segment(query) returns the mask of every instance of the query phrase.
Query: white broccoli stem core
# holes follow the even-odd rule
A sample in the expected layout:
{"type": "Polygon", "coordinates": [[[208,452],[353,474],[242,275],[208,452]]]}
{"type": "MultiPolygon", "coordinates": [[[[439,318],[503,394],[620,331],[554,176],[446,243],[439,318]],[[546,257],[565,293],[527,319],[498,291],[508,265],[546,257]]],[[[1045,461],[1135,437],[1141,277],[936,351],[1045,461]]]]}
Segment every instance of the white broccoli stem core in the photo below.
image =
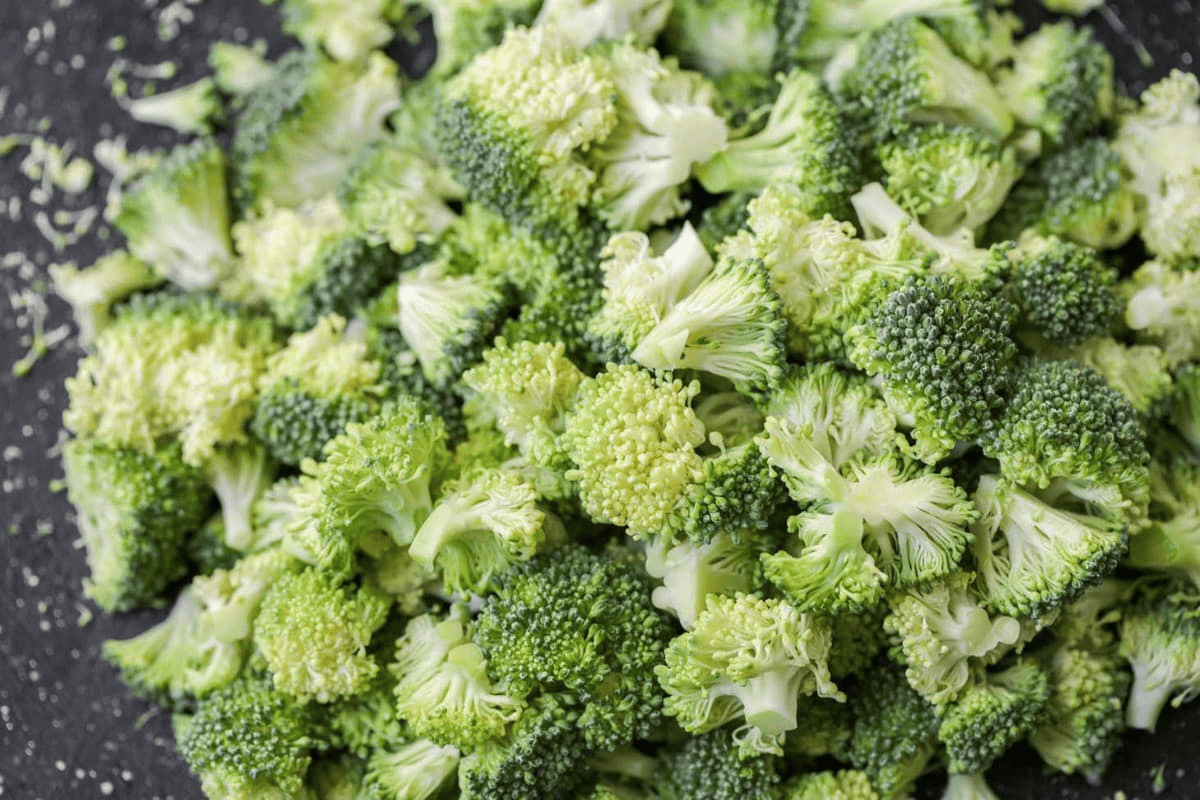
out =
{"type": "Polygon", "coordinates": [[[1135,729],[1153,731],[1159,716],[1168,699],[1172,689],[1171,682],[1157,672],[1154,664],[1148,665],[1134,663],[1132,668],[1134,678],[1127,705],[1126,721],[1128,726],[1135,729]]]}
{"type": "Polygon", "coordinates": [[[781,665],[767,670],[748,680],[746,684],[735,689],[734,693],[742,703],[746,721],[767,735],[781,734],[796,727],[800,670],[792,666],[781,665]]]}

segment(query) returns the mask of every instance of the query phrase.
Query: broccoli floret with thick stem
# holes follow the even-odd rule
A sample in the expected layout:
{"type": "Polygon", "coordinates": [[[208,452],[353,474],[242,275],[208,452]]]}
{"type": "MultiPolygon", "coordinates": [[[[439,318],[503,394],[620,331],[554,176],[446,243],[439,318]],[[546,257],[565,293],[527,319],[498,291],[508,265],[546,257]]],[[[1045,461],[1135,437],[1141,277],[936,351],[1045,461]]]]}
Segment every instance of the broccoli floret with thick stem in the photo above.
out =
{"type": "Polygon", "coordinates": [[[672,640],[665,651],[665,663],[656,668],[656,675],[667,695],[664,705],[665,713],[676,718],[685,730],[699,734],[738,719],[744,721],[734,733],[741,753],[781,753],[785,732],[796,728],[799,697],[810,694],[845,699],[831,680],[826,661],[830,644],[830,621],[797,610],[785,601],[738,593],[732,596],[712,596],[691,630],[672,640]]]}
{"type": "Polygon", "coordinates": [[[1063,773],[1083,775],[1091,784],[1096,785],[1118,746],[1125,727],[1123,705],[1132,681],[1114,653],[1098,653],[1070,646],[1055,648],[1048,664],[1051,680],[1051,693],[1039,722],[1028,738],[1046,764],[1063,773]]]}
{"type": "Polygon", "coordinates": [[[131,639],[105,641],[103,649],[104,657],[122,672],[122,678],[136,694],[154,699],[159,705],[179,709],[231,683],[241,670],[249,651],[251,628],[264,594],[275,581],[298,567],[298,562],[278,547],[244,557],[229,569],[219,569],[206,576],[197,577],[180,594],[166,619],[131,639]]]}
{"type": "Polygon", "coordinates": [[[762,129],[748,136],[735,139],[695,170],[706,191],[717,193],[732,191],[760,192],[771,183],[791,184],[799,194],[804,211],[815,219],[829,213],[839,219],[849,219],[848,197],[864,183],[860,154],[850,126],[833,98],[817,76],[800,69],[780,77],[780,89],[762,129]]]}
{"type": "Polygon", "coordinates": [[[201,470],[183,462],[179,444],[164,445],[148,453],[126,448],[113,448],[91,438],[75,438],[63,444],[63,465],[68,496],[76,511],[76,519],[91,574],[84,582],[85,593],[103,609],[116,613],[147,605],[158,599],[168,586],[189,571],[183,549],[188,536],[203,524],[208,515],[212,495],[201,470]]]}
{"type": "Polygon", "coordinates": [[[1040,617],[1077,598],[1088,586],[1095,585],[1114,570],[1127,544],[1126,525],[1118,519],[1079,512],[1060,506],[1061,493],[1052,491],[1036,494],[1015,487],[993,475],[981,476],[974,498],[981,517],[972,529],[975,537],[971,548],[984,608],[1010,616],[1040,617]]]}
{"type": "Polygon", "coordinates": [[[538,231],[567,232],[587,222],[580,219],[580,208],[589,203],[598,176],[584,163],[583,152],[607,138],[618,123],[617,94],[610,64],[602,58],[586,56],[560,32],[546,26],[533,29],[510,29],[501,44],[478,55],[445,86],[435,114],[434,133],[440,157],[471,196],[515,224],[538,231]]]}
{"type": "Polygon", "coordinates": [[[664,26],[672,7],[670,0],[593,0],[546,0],[542,5],[534,24],[553,26],[565,31],[578,46],[585,47],[599,40],[624,40],[628,37],[639,46],[651,46],[664,26]]]}
{"type": "Polygon", "coordinates": [[[70,304],[79,334],[79,342],[85,349],[92,346],[98,333],[112,323],[112,305],[139,290],[153,288],[163,282],[163,278],[155,273],[151,266],[125,250],[116,250],[101,257],[88,267],[79,269],[70,264],[51,264],[49,270],[56,293],[70,304]]]}
{"type": "Polygon", "coordinates": [[[1200,694],[1200,599],[1194,587],[1179,580],[1146,584],[1141,587],[1123,611],[1120,626],[1120,655],[1129,662],[1134,680],[1126,705],[1126,722],[1130,728],[1153,731],[1163,709],[1169,701],[1174,708],[1200,694]]]}
{"type": "Polygon", "coordinates": [[[995,427],[984,441],[984,453],[999,461],[1002,478],[1013,486],[1072,493],[1093,512],[1105,516],[1136,521],[1145,517],[1148,494],[1148,458],[1144,428],[1129,401],[1106,383],[1100,375],[1072,360],[1031,363],[1017,373],[1009,401],[995,427]]]}
{"type": "Polygon", "coordinates": [[[430,71],[430,77],[439,80],[448,79],[468,65],[475,56],[500,44],[508,28],[533,24],[541,4],[541,0],[421,0],[419,5],[430,12],[437,46],[436,59],[430,71]]]}
{"type": "Polygon", "coordinates": [[[982,683],[969,687],[957,701],[944,710],[937,736],[946,747],[948,759],[948,769],[951,774],[982,773],[1006,750],[1033,730],[1038,723],[1051,692],[1051,683],[1049,673],[1035,661],[1026,660],[1001,672],[988,674],[982,683]]]}
{"type": "Polygon", "coordinates": [[[944,276],[909,279],[862,323],[847,334],[851,338],[850,357],[854,364],[880,380],[882,394],[904,423],[911,426],[915,454],[931,463],[952,451],[960,441],[973,441],[990,429],[1002,405],[1005,379],[1016,348],[1008,333],[1014,309],[1005,299],[944,276]]]}
{"type": "Polygon", "coordinates": [[[1054,236],[1023,236],[1011,257],[1013,268],[1009,288],[1020,313],[1018,329],[1028,329],[1056,345],[1075,346],[1089,338],[1108,335],[1123,307],[1116,290],[1117,272],[1100,259],[1094,249],[1054,236]]]}
{"type": "Polygon", "coordinates": [[[261,212],[236,223],[232,232],[243,261],[243,269],[222,287],[223,293],[240,302],[265,305],[278,320],[289,327],[307,329],[332,312],[348,318],[367,306],[401,269],[401,261],[388,246],[359,236],[351,227],[331,194],[295,208],[264,206],[261,212]]]}
{"type": "Polygon", "coordinates": [[[363,422],[379,408],[381,363],[372,356],[365,332],[360,328],[347,331],[345,319],[335,314],[320,319],[312,329],[291,335],[286,346],[268,359],[266,370],[259,382],[260,394],[250,429],[276,460],[296,467],[305,459],[321,460],[323,445],[342,432],[349,422],[363,422]]]}
{"type": "Polygon", "coordinates": [[[322,702],[358,693],[369,683],[379,666],[364,651],[375,630],[385,622],[391,599],[368,588],[357,588],[341,585],[337,579],[317,569],[308,568],[298,573],[284,575],[272,585],[263,599],[253,631],[255,645],[264,657],[278,690],[305,700],[312,699],[322,702]]]}
{"type": "Polygon", "coordinates": [[[792,779],[784,783],[780,791],[780,800],[879,800],[879,796],[874,790],[866,773],[859,770],[839,770],[808,773],[792,779]]]}
{"type": "Polygon", "coordinates": [[[374,751],[367,760],[363,785],[370,791],[369,797],[384,800],[425,800],[436,797],[441,789],[453,784],[454,777],[460,765],[460,753],[456,748],[440,746],[426,739],[417,739],[392,748],[385,748],[374,751]]]}
{"type": "Polygon", "coordinates": [[[1183,574],[1200,588],[1200,465],[1188,458],[1176,457],[1169,460],[1154,460],[1150,467],[1150,524],[1131,537],[1125,564],[1144,570],[1162,570],[1183,574]]]}
{"type": "Polygon", "coordinates": [[[396,642],[394,657],[389,667],[396,679],[394,692],[398,714],[417,735],[443,745],[450,745],[468,751],[489,741],[502,739],[508,728],[521,714],[524,704],[517,699],[495,691],[487,674],[487,663],[479,647],[472,641],[473,625],[462,609],[453,609],[445,619],[427,614],[410,619],[403,637],[396,642]]]}
{"type": "Polygon", "coordinates": [[[616,92],[617,123],[606,137],[587,151],[586,161],[596,170],[597,180],[590,203],[595,215],[614,230],[644,229],[664,223],[687,212],[690,204],[681,196],[694,165],[704,163],[727,143],[727,125],[714,109],[715,89],[701,74],[681,70],[673,61],[663,60],[655,50],[624,42],[599,47],[593,57],[604,59],[616,92]]]}
{"type": "Polygon", "coordinates": [[[462,594],[487,592],[495,583],[497,575],[514,563],[527,560],[545,547],[555,534],[561,523],[539,507],[537,488],[516,470],[500,468],[473,469],[441,488],[441,493],[428,516],[421,524],[409,546],[409,556],[420,565],[440,573],[445,589],[462,594]]]}
{"type": "Polygon", "coordinates": [[[1091,29],[1064,22],[1045,24],[1017,44],[1011,67],[1002,70],[997,78],[997,88],[1017,119],[1025,125],[1039,129],[1057,146],[1076,141],[1092,131],[1113,113],[1115,94],[1112,57],[1106,48],[1095,39],[1091,29]]]}
{"type": "Polygon", "coordinates": [[[1103,137],[1096,136],[1074,140],[1068,146],[1045,155],[1029,168],[1013,188],[1007,200],[988,228],[988,236],[994,240],[1017,239],[1026,229],[1041,235],[1058,235],[1086,246],[1101,250],[1119,247],[1128,241],[1138,226],[1135,195],[1122,173],[1120,158],[1103,137]]]}
{"type": "Polygon", "coordinates": [[[1152,260],[1139,267],[1120,287],[1126,299],[1124,321],[1140,340],[1161,347],[1170,367],[1175,368],[1200,357],[1200,269],[1198,261],[1174,267],[1160,260],[1152,260]]]}
{"type": "Polygon", "coordinates": [[[447,203],[462,198],[463,192],[443,167],[428,160],[414,144],[393,135],[381,138],[366,146],[357,156],[338,186],[336,194],[344,214],[357,234],[374,243],[386,243],[397,254],[410,254],[419,244],[433,242],[457,217],[447,203]]]}
{"type": "Polygon", "coordinates": [[[498,577],[496,593],[485,599],[477,619],[475,641],[487,659],[487,672],[497,690],[518,699],[559,695],[578,717],[574,724],[590,748],[608,750],[650,734],[661,722],[662,696],[653,671],[662,661],[662,651],[674,631],[670,618],[651,603],[652,581],[632,558],[613,553],[594,555],[577,545],[567,545],[515,565],[498,577]]]}
{"type": "Polygon", "coordinates": [[[371,52],[362,63],[333,63],[314,51],[297,50],[282,56],[276,64],[271,78],[247,95],[246,105],[236,121],[232,147],[234,170],[234,197],[243,209],[261,209],[267,204],[282,207],[295,207],[334,191],[362,147],[385,134],[385,118],[400,105],[398,66],[380,52],[371,52]]]}
{"type": "Polygon", "coordinates": [[[120,207],[112,223],[126,236],[129,252],[147,263],[157,274],[188,291],[211,289],[234,270],[234,256],[230,233],[231,216],[229,205],[224,151],[214,140],[202,139],[175,148],[155,167],[121,190],[120,207]]]}
{"type": "Polygon", "coordinates": [[[656,795],[665,800],[775,800],[779,781],[778,760],[769,753],[755,753],[743,758],[734,732],[728,726],[686,738],[660,755],[657,772],[653,783],[656,795]]]}
{"type": "Polygon", "coordinates": [[[1200,78],[1177,69],[1142,93],[1140,107],[1120,116],[1118,130],[1112,144],[1132,178],[1132,186],[1139,199],[1140,234],[1150,252],[1170,262],[1200,257],[1200,204],[1196,200],[1200,185],[1200,78]]]}
{"type": "Polygon", "coordinates": [[[948,235],[962,228],[978,230],[995,215],[1022,172],[1015,150],[967,126],[937,123],[928,125],[915,125],[878,146],[877,155],[885,175],[884,181],[888,194],[907,212],[920,220],[923,227],[936,235],[948,235]]]}
{"type": "Polygon", "coordinates": [[[953,702],[968,684],[972,667],[990,663],[1018,641],[1021,634],[1020,622],[1014,617],[988,614],[970,588],[975,575],[965,572],[957,572],[926,586],[908,589],[889,597],[890,612],[882,624],[891,636],[894,657],[906,665],[906,676],[910,684],[928,700],[940,707],[953,702]]]}
{"type": "Polygon", "coordinates": [[[309,50],[321,48],[332,58],[341,62],[356,62],[366,57],[373,49],[382,47],[393,39],[392,18],[399,13],[397,0],[284,0],[282,4],[283,29],[298,39],[309,50]]]}
{"type": "Polygon", "coordinates": [[[986,76],[955,55],[938,33],[915,17],[906,17],[888,23],[871,34],[860,48],[855,64],[841,79],[840,90],[880,140],[901,132],[912,123],[939,122],[968,125],[998,140],[1006,138],[1013,128],[1013,116],[986,76]]]}
{"type": "Polygon", "coordinates": [[[434,262],[421,268],[402,274],[397,287],[398,312],[397,320],[401,333],[420,361],[423,372],[434,385],[447,386],[457,381],[465,369],[478,361],[484,349],[490,346],[511,305],[511,294],[503,280],[473,274],[450,275],[444,262],[434,262]]]}
{"type": "Polygon", "coordinates": [[[936,736],[939,722],[935,708],[910,687],[902,670],[885,662],[877,662],[877,666],[861,674],[849,693],[849,704],[854,718],[848,742],[834,756],[867,774],[872,786],[883,800],[897,800],[908,795],[915,781],[926,769],[937,748],[936,736]]]}
{"type": "Polygon", "coordinates": [[[322,744],[316,736],[317,724],[311,707],[273,688],[269,677],[252,671],[201,701],[192,716],[176,716],[174,725],[178,751],[200,780],[205,796],[222,800],[300,800],[305,797],[304,778],[311,761],[312,751],[322,744]]]}
{"type": "Polygon", "coordinates": [[[213,489],[220,504],[226,545],[239,551],[249,549],[253,543],[254,533],[251,522],[251,509],[253,504],[272,483],[276,473],[276,465],[271,459],[265,447],[255,441],[247,443],[217,447],[204,466],[205,478],[213,489]]]}

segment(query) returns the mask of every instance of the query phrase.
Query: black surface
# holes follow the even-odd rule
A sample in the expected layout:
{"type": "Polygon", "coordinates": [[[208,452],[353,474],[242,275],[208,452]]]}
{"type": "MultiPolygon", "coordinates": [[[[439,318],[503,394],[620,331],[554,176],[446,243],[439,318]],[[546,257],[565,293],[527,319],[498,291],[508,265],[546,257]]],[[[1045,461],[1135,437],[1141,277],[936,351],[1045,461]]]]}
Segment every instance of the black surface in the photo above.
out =
{"type": "MultiPolygon", "coordinates": [[[[114,798],[202,800],[198,785],[174,752],[167,715],[132,697],[97,653],[102,640],[138,633],[162,614],[148,611],[114,618],[98,612],[87,625],[80,625],[95,609],[81,597],[80,582],[86,571],[64,495],[51,492],[51,480],[61,475],[53,456],[65,394],[61,381],[72,372],[80,351],[70,341],[49,353],[23,381],[10,377],[10,365],[25,352],[20,338],[29,332],[22,312],[13,308],[12,294],[45,283],[47,263],[70,260],[87,265],[110,246],[100,236],[103,224],[77,244],[56,253],[32,223],[37,207],[26,198],[33,185],[17,170],[25,149],[0,160],[0,203],[22,197],[21,220],[0,216],[0,254],[24,252],[35,267],[0,266],[0,799],[114,798]]],[[[125,133],[131,147],[160,147],[178,140],[173,132],[134,124],[112,100],[103,78],[116,57],[144,64],[177,61],[180,74],[164,85],[179,85],[203,74],[209,42],[267,38],[276,52],[288,43],[279,33],[276,11],[253,0],[207,0],[197,5],[159,0],[0,0],[0,82],[9,91],[0,134],[33,131],[47,117],[46,138],[90,157],[97,139],[125,133]],[[189,11],[195,16],[172,41],[159,40],[158,25],[172,5],[189,11]],[[110,52],[107,42],[119,34],[129,42],[123,53],[110,52]],[[29,36],[52,20],[54,38],[29,36]],[[77,68],[70,61],[78,53],[86,62],[77,68]]],[[[1200,706],[1165,711],[1156,734],[1130,733],[1101,787],[1090,787],[1076,777],[1044,776],[1035,753],[1019,748],[988,774],[992,786],[1002,798],[1108,798],[1121,789],[1130,800],[1154,797],[1151,771],[1162,764],[1166,785],[1163,798],[1200,798],[1200,706]]],[[[1122,88],[1134,94],[1175,66],[1193,70],[1192,57],[1200,58],[1200,8],[1187,0],[1109,2],[1112,18],[1094,12],[1086,18],[1116,56],[1122,88]],[[1153,66],[1140,63],[1137,40],[1156,58],[1153,66]]],[[[90,191],[65,203],[57,191],[49,209],[101,204],[108,175],[99,170],[90,191]]],[[[51,296],[47,330],[68,322],[67,305],[51,296]]],[[[925,784],[925,795],[938,796],[941,779],[925,784]]],[[[1037,4],[1018,1],[1017,9],[1027,15],[1037,4]]]]}

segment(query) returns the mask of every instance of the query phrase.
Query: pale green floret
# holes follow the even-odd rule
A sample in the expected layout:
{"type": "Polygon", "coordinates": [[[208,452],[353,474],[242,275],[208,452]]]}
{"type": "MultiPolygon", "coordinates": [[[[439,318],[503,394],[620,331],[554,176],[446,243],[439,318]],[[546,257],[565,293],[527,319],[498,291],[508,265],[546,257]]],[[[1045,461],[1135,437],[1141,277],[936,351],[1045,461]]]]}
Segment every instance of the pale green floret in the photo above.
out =
{"type": "Polygon", "coordinates": [[[1126,299],[1124,319],[1140,340],[1161,347],[1170,367],[1175,368],[1200,357],[1200,271],[1186,266],[1176,267],[1160,260],[1152,260],[1142,265],[1121,285],[1126,299]]]}
{"type": "Polygon", "coordinates": [[[614,230],[644,230],[682,215],[690,208],[682,193],[695,165],[706,162],[727,143],[727,125],[714,109],[715,88],[701,75],[679,69],[673,60],[662,60],[656,51],[622,42],[601,50],[598,56],[606,60],[616,92],[617,122],[610,134],[587,152],[587,159],[599,175],[592,200],[596,215],[614,230]]]}
{"type": "Polygon", "coordinates": [[[216,494],[221,507],[226,544],[236,550],[248,550],[253,542],[254,534],[251,522],[251,509],[254,502],[273,482],[277,468],[261,443],[253,442],[216,447],[204,465],[205,478],[216,494]]]}
{"type": "Polygon", "coordinates": [[[163,280],[148,264],[125,250],[117,250],[101,257],[88,267],[80,269],[71,264],[50,264],[49,269],[56,293],[71,305],[74,319],[79,331],[79,341],[86,349],[92,346],[98,333],[110,324],[112,318],[111,305],[136,291],[151,288],[160,284],[163,280]]]}
{"type": "Polygon", "coordinates": [[[537,489],[517,471],[500,468],[486,468],[472,471],[441,489],[441,494],[409,545],[409,555],[418,564],[440,573],[445,587],[452,592],[482,594],[492,587],[494,576],[515,562],[528,559],[545,546],[549,533],[560,523],[537,506],[537,489]]]}
{"type": "Polygon", "coordinates": [[[952,703],[962,692],[970,680],[972,669],[994,661],[1018,641],[1022,630],[1019,621],[1011,616],[989,615],[970,588],[975,575],[965,572],[958,572],[925,586],[908,588],[889,597],[890,614],[884,619],[884,627],[891,636],[894,648],[905,666],[909,684],[928,700],[939,707],[952,703]]]}
{"type": "Polygon", "coordinates": [[[129,252],[147,263],[159,275],[188,291],[211,289],[234,271],[234,256],[230,234],[231,217],[226,182],[226,164],[224,151],[215,141],[203,139],[175,148],[155,167],[121,190],[119,210],[112,222],[126,236],[129,252]]]}
{"type": "Polygon", "coordinates": [[[653,537],[646,545],[646,572],[663,583],[653,590],[652,599],[655,606],[672,613],[685,630],[690,630],[713,596],[752,592],[762,583],[759,556],[773,547],[770,537],[724,533],[718,533],[703,544],[690,541],[674,544],[668,536],[653,537]]]}
{"type": "Polygon", "coordinates": [[[1169,703],[1175,708],[1200,693],[1200,600],[1194,588],[1179,581],[1147,586],[1123,612],[1120,630],[1120,655],[1129,662],[1133,673],[1133,683],[1126,706],[1126,721],[1130,728],[1153,731],[1163,708],[1169,703]]]}
{"type": "Polygon", "coordinates": [[[268,359],[266,371],[261,379],[261,388],[265,390],[280,381],[293,380],[301,387],[318,397],[329,398],[340,395],[369,390],[377,386],[381,369],[379,362],[369,358],[370,351],[365,337],[347,329],[347,322],[342,316],[332,314],[321,318],[311,329],[292,334],[284,348],[275,353],[268,359]]]}
{"type": "Polygon", "coordinates": [[[323,48],[336,61],[351,62],[362,60],[374,49],[385,46],[394,36],[390,19],[398,13],[395,0],[283,0],[283,29],[298,39],[309,49],[323,48]]]}
{"type": "Polygon", "coordinates": [[[217,87],[224,93],[235,96],[245,95],[268,81],[273,75],[273,67],[256,48],[240,45],[225,41],[217,41],[210,47],[207,60],[208,65],[213,71],[213,79],[217,87]]]}
{"type": "Polygon", "coordinates": [[[1124,563],[1141,570],[1160,570],[1183,574],[1200,588],[1200,466],[1186,458],[1178,457],[1167,461],[1153,460],[1150,469],[1150,523],[1130,539],[1129,551],[1124,563]]]}
{"type": "Polygon", "coordinates": [[[1034,661],[1022,661],[1002,672],[988,674],[983,683],[970,687],[961,698],[946,710],[938,730],[938,737],[946,745],[949,773],[954,774],[982,773],[1012,745],[1030,733],[1038,723],[1051,691],[1050,677],[1047,671],[1034,661]]]}
{"type": "Polygon", "coordinates": [[[802,613],[784,601],[766,599],[740,593],[731,597],[714,596],[691,630],[671,641],[665,652],[665,664],[657,667],[655,672],[666,694],[664,713],[676,718],[685,730],[699,734],[738,719],[745,720],[737,735],[742,753],[769,752],[781,754],[784,735],[796,726],[799,696],[813,694],[845,700],[831,680],[826,662],[830,643],[829,621],[802,613]]]}
{"type": "Polygon", "coordinates": [[[634,538],[669,532],[677,527],[689,489],[703,476],[703,462],[695,449],[706,440],[704,425],[688,405],[699,392],[699,385],[658,379],[637,366],[610,366],[605,372],[581,385],[575,407],[568,412],[562,438],[563,446],[575,466],[566,476],[579,483],[579,494],[584,510],[593,520],[626,527],[634,538]]]}
{"type": "Polygon", "coordinates": [[[951,126],[940,124],[914,126],[896,138],[883,143],[878,149],[878,157],[886,175],[885,182],[888,193],[907,212],[920,220],[923,227],[935,235],[948,235],[962,228],[979,230],[997,211],[1022,172],[1015,149],[1000,144],[974,129],[966,126],[951,126]]]}
{"type": "Polygon", "coordinates": [[[213,133],[213,123],[222,114],[222,105],[213,79],[209,77],[175,89],[136,99],[125,99],[124,108],[131,117],[138,122],[169,127],[181,133],[208,135],[213,133]]]}
{"type": "Polygon", "coordinates": [[[663,36],[666,51],[676,55],[684,65],[713,77],[747,73],[767,73],[772,69],[781,34],[777,26],[777,2],[773,0],[754,0],[750,2],[730,2],[726,0],[677,0],[671,4],[663,36]]]}
{"type": "Polygon", "coordinates": [[[492,348],[484,352],[480,363],[466,371],[462,377],[463,385],[479,396],[495,416],[495,425],[503,434],[507,443],[518,448],[523,455],[539,464],[554,464],[558,449],[557,438],[564,428],[565,413],[574,405],[576,395],[585,376],[565,355],[565,345],[522,341],[511,344],[497,337],[492,348]]]}
{"type": "Polygon", "coordinates": [[[421,268],[404,273],[397,286],[398,324],[404,339],[416,354],[426,377],[435,385],[446,386],[457,381],[465,369],[478,361],[484,349],[492,345],[492,340],[510,304],[509,294],[500,280],[471,274],[451,276],[442,262],[434,262],[421,268]]]}
{"type": "Polygon", "coordinates": [[[859,770],[847,770],[812,772],[786,782],[781,788],[779,800],[879,800],[879,796],[875,791],[866,773],[859,770]]]}
{"type": "Polygon", "coordinates": [[[1112,146],[1132,176],[1132,187],[1139,199],[1140,233],[1149,251],[1158,257],[1171,262],[1191,258],[1200,258],[1200,204],[1197,200],[1200,188],[1200,80],[1193,74],[1176,69],[1142,94],[1140,107],[1119,117],[1119,127],[1112,146]]]}
{"type": "Polygon", "coordinates": [[[834,58],[855,39],[878,29],[894,20],[912,17],[925,19],[936,26],[956,49],[969,43],[963,37],[967,31],[982,38],[983,33],[977,29],[983,25],[983,3],[972,0],[859,0],[808,0],[806,14],[793,13],[806,22],[794,36],[797,49],[794,57],[807,61],[822,63],[834,58]]]}
{"type": "Polygon", "coordinates": [[[1001,71],[997,79],[997,89],[1021,124],[1040,129],[1056,146],[1073,141],[1095,129],[1101,122],[1112,116],[1115,100],[1113,56],[1096,40],[1090,28],[1063,22],[1043,25],[1017,44],[1012,67],[1001,71]]]}
{"type": "Polygon", "coordinates": [[[391,600],[369,589],[341,585],[336,578],[318,569],[309,568],[299,573],[284,575],[272,585],[263,598],[253,630],[254,643],[264,658],[278,690],[304,700],[314,699],[322,703],[359,693],[373,677],[379,665],[364,651],[373,633],[385,621],[391,600]]]}
{"type": "Polygon", "coordinates": [[[472,642],[473,625],[461,610],[452,609],[449,617],[442,619],[426,614],[411,619],[396,646],[395,654],[389,668],[397,680],[394,691],[399,716],[406,721],[416,735],[440,744],[470,750],[484,742],[502,738],[510,724],[520,716],[524,704],[517,699],[495,691],[486,671],[487,662],[478,646],[472,642]]]}
{"type": "Polygon", "coordinates": [[[652,45],[665,24],[673,6],[671,0],[545,0],[533,25],[548,25],[563,30],[578,47],[585,47],[599,40],[625,40],[628,34],[637,45],[644,47],[652,45]]]}
{"type": "Polygon", "coordinates": [[[1111,387],[1123,395],[1139,414],[1152,418],[1158,417],[1169,404],[1176,382],[1171,375],[1163,349],[1155,345],[1125,345],[1107,336],[1088,339],[1061,355],[1051,351],[1052,358],[1069,357],[1100,374],[1111,387]]]}
{"type": "Polygon", "coordinates": [[[1126,547],[1127,539],[1125,524],[1116,519],[1068,510],[1055,506],[1056,492],[1041,496],[1007,485],[995,476],[987,474],[981,478],[974,497],[980,513],[979,521],[972,528],[975,538],[972,550],[985,609],[1014,616],[1039,617],[1075,599],[1089,586],[1097,584],[1114,570],[1126,547]]]}
{"type": "Polygon", "coordinates": [[[948,776],[946,785],[940,800],[1000,800],[997,794],[991,789],[982,773],[969,773],[965,774],[952,774],[948,776]]]}
{"type": "Polygon", "coordinates": [[[435,796],[441,788],[450,784],[459,766],[459,752],[456,748],[439,746],[425,739],[419,739],[403,745],[396,750],[381,749],[374,752],[368,760],[364,784],[372,790],[375,797],[400,800],[426,800],[435,796]]]}

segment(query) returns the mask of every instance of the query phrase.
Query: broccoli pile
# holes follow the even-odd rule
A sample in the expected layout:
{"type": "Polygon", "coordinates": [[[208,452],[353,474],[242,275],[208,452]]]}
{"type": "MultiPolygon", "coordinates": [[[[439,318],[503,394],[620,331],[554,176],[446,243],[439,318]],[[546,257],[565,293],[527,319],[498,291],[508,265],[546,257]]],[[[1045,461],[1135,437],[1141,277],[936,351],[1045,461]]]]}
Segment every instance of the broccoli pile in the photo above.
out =
{"type": "Polygon", "coordinates": [[[179,749],[211,800],[900,800],[930,771],[949,773],[945,797],[992,797],[985,772],[1012,746],[1028,742],[1050,769],[1098,782],[1126,727],[1153,730],[1163,710],[1200,693],[1200,79],[1177,71],[1135,99],[1118,97],[1111,57],[1086,28],[1060,21],[1022,35],[1001,4],[963,0],[363,1],[283,0],[284,26],[303,46],[270,63],[226,43],[212,52],[216,86],[228,94],[230,148],[207,136],[178,146],[122,191],[113,218],[127,244],[86,270],[59,269],[54,280],[76,312],[86,353],[69,382],[62,461],[90,571],[84,592],[107,612],[172,604],[162,623],[103,650],[133,690],[172,711],[179,749]],[[410,30],[416,5],[432,16],[439,55],[424,78],[404,77],[386,47],[410,30]]]}

